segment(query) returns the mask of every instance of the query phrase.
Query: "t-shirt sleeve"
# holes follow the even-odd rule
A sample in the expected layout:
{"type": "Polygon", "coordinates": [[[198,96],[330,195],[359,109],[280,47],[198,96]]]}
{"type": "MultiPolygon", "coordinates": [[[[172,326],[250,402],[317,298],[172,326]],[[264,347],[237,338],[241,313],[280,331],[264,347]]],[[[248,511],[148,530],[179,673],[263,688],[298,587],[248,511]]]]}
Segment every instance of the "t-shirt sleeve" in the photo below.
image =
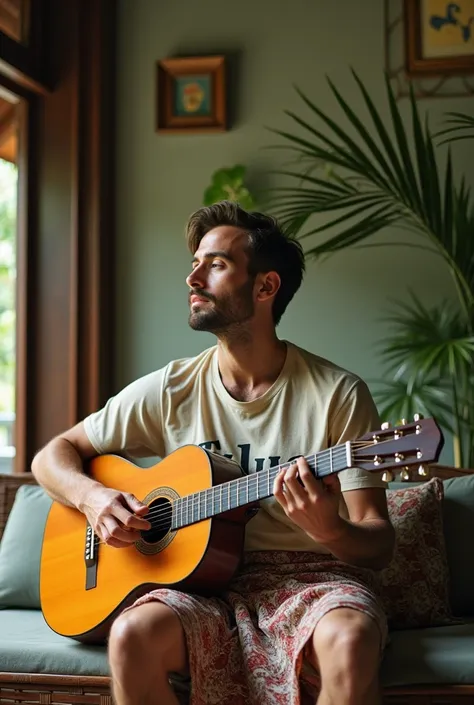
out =
{"type": "Polygon", "coordinates": [[[84,429],[91,443],[98,454],[115,453],[122,453],[139,458],[155,456],[163,457],[165,455],[161,411],[164,370],[158,370],[133,382],[109,399],[105,406],[84,419],[84,429]]]}
{"type": "MultiPolygon", "coordinates": [[[[358,380],[352,386],[340,405],[335,411],[329,430],[329,445],[332,446],[355,440],[368,432],[380,429],[380,420],[375,403],[365,382],[358,380]]],[[[346,491],[367,488],[386,488],[387,484],[382,479],[382,472],[371,472],[355,467],[339,472],[339,476],[342,492],[346,491]]]]}

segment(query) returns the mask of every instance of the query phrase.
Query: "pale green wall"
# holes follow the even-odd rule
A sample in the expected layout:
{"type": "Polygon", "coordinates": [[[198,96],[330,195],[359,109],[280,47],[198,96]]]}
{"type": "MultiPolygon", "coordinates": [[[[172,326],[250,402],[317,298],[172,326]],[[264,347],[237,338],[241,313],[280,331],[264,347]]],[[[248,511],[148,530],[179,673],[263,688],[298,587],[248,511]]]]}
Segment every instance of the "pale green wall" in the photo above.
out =
{"type": "MultiPolygon", "coordinates": [[[[185,278],[191,261],[184,244],[183,229],[187,216],[201,204],[202,193],[214,169],[239,162],[247,164],[254,179],[278,165],[279,155],[260,148],[275,141],[263,126],[288,127],[283,108],[302,109],[291,84],[298,83],[324,110],[335,111],[324,77],[328,73],[356,109],[361,104],[348,70],[351,65],[360,74],[372,96],[380,104],[383,99],[383,1],[312,0],[119,0],[117,115],[118,119],[117,206],[118,251],[117,278],[117,388],[171,359],[195,354],[212,343],[213,337],[188,329],[185,278]],[[234,97],[237,108],[237,122],[229,133],[207,135],[162,135],[155,132],[155,61],[168,56],[229,52],[239,54],[239,75],[234,97]]],[[[378,377],[382,371],[372,345],[384,335],[383,317],[388,297],[404,297],[411,286],[428,303],[453,294],[447,272],[434,257],[419,251],[383,248],[344,253],[323,265],[309,264],[305,282],[282,321],[279,334],[368,378],[378,377]]],[[[424,100],[435,122],[445,110],[472,110],[472,99],[424,100]]],[[[468,156],[458,149],[457,164],[467,170],[468,156]]]]}

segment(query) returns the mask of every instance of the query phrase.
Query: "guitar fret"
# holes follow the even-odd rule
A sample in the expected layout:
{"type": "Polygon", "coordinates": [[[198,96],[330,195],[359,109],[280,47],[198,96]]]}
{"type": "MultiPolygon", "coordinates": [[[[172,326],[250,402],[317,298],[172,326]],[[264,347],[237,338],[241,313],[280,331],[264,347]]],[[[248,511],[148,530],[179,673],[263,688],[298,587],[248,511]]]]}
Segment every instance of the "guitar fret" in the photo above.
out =
{"type": "Polygon", "coordinates": [[[248,497],[248,477],[243,477],[241,481],[239,481],[239,504],[241,505],[245,504],[246,500],[246,497],[248,497]]]}
{"type": "Polygon", "coordinates": [[[265,485],[268,485],[269,483],[270,472],[268,470],[267,472],[263,472],[259,473],[258,486],[258,497],[259,499],[265,495],[265,485]]]}

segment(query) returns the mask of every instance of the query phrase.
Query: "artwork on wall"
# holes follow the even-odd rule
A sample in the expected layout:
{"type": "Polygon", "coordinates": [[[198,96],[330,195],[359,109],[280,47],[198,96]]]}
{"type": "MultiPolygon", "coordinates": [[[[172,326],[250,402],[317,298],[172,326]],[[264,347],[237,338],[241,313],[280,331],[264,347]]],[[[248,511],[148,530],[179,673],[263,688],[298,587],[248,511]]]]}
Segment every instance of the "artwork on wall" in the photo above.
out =
{"type": "Polygon", "coordinates": [[[219,132],[227,130],[226,91],[226,65],[224,56],[210,56],[206,57],[186,57],[165,59],[158,62],[157,67],[157,122],[156,127],[158,131],[176,133],[219,132]]]}
{"type": "Polygon", "coordinates": [[[445,0],[405,0],[406,64],[407,75],[435,74],[439,75],[467,73],[474,73],[474,0],[459,0],[455,3],[450,3],[445,0]]]}
{"type": "Polygon", "coordinates": [[[449,7],[450,3],[413,0],[384,0],[385,53],[385,71],[390,80],[397,100],[408,96],[412,89],[417,99],[465,97],[474,95],[474,55],[464,54],[460,55],[460,51],[471,52],[470,43],[474,41],[474,21],[470,22],[465,16],[474,0],[469,0],[470,4],[459,1],[455,7],[449,7]],[[436,33],[445,31],[448,26],[451,32],[460,30],[464,49],[458,50],[459,38],[449,41],[444,36],[440,39],[437,34],[426,39],[428,30],[436,33]],[[447,42],[444,56],[427,56],[435,52],[440,53],[441,49],[435,49],[436,42],[447,42]],[[421,30],[424,21],[425,39],[424,44],[421,30]],[[420,13],[424,10],[428,15],[428,19],[420,13]],[[461,21],[462,27],[451,22],[461,21]],[[464,37],[469,39],[464,47],[464,37]]]}

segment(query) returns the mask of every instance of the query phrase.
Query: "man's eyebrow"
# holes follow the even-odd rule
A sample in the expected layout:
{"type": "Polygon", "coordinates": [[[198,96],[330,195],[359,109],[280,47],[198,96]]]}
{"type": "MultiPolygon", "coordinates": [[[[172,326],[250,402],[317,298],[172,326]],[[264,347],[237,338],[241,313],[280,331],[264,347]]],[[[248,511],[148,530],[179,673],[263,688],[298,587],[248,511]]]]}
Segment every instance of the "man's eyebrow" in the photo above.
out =
{"type": "MultiPolygon", "coordinates": [[[[231,255],[229,251],[220,250],[216,251],[206,252],[203,257],[203,259],[209,259],[219,257],[227,260],[233,262],[235,261],[233,256],[231,255]]],[[[192,260],[192,264],[198,262],[199,260],[195,255],[192,260]]]]}

